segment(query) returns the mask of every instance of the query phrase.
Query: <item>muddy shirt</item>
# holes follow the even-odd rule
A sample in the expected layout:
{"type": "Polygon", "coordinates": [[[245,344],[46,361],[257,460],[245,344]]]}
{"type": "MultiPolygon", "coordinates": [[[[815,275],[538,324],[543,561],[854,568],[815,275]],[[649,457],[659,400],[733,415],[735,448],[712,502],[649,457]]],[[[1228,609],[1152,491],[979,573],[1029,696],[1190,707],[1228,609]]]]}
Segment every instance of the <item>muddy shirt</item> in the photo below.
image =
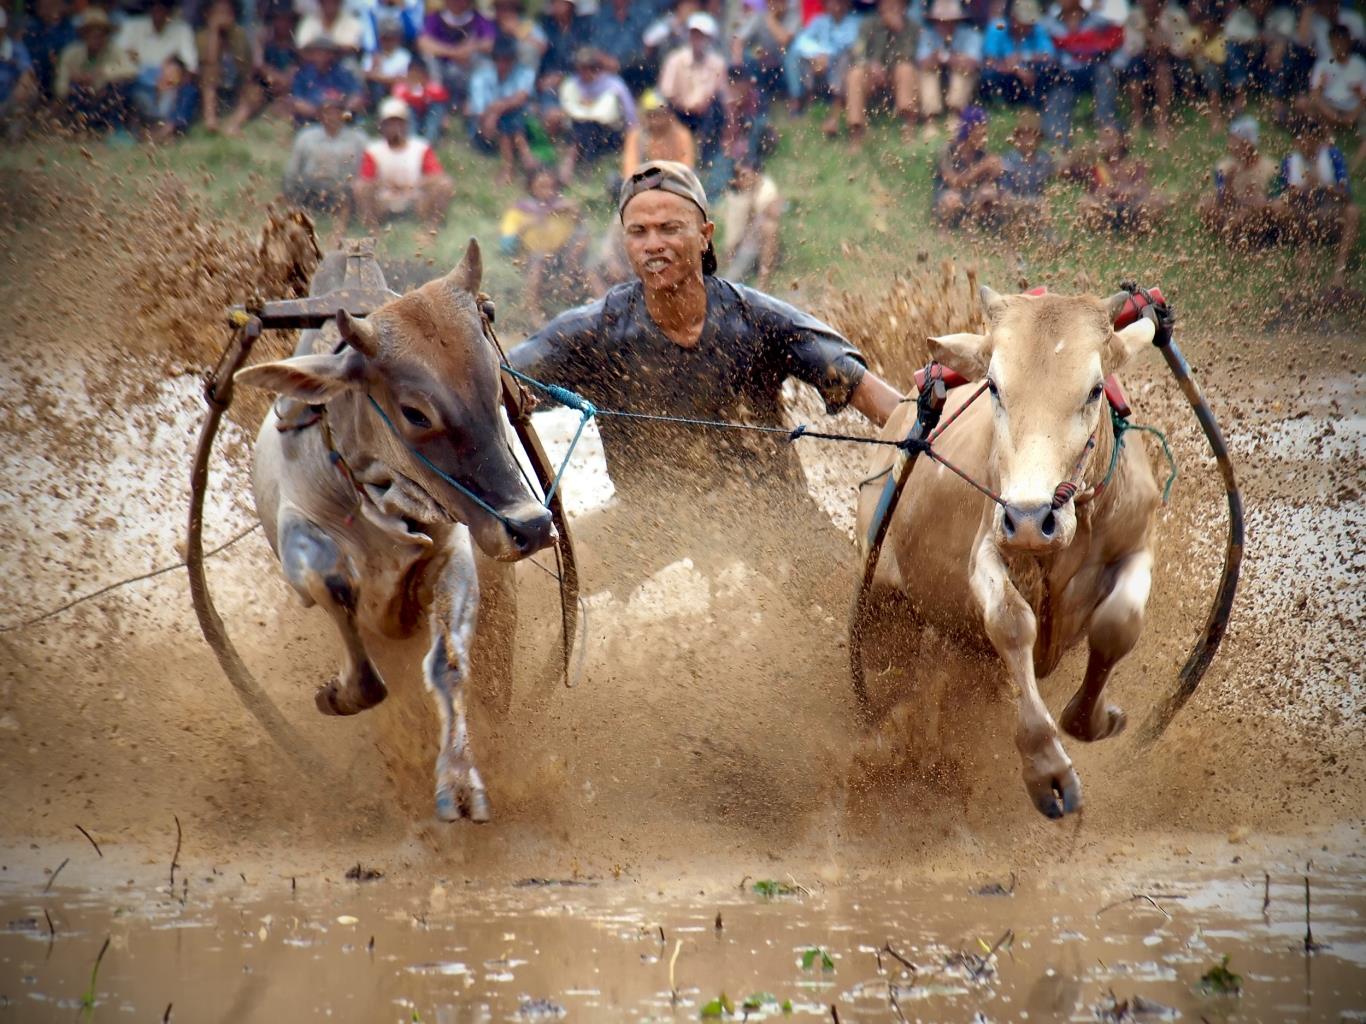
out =
{"type": "MultiPolygon", "coordinates": [[[[513,366],[532,377],[575,390],[602,409],[783,426],[781,395],[782,382],[791,375],[818,389],[830,413],[843,408],[865,372],[864,357],[831,327],[788,304],[747,287],[711,276],[706,278],[707,316],[697,345],[684,349],[666,337],[648,314],[640,281],[618,284],[599,301],[565,312],[508,355],[513,366]]],[[[598,421],[609,471],[617,488],[685,483],[705,490],[716,480],[743,477],[751,481],[798,484],[803,480],[792,444],[782,435],[700,428],[603,416],[598,421]]]]}

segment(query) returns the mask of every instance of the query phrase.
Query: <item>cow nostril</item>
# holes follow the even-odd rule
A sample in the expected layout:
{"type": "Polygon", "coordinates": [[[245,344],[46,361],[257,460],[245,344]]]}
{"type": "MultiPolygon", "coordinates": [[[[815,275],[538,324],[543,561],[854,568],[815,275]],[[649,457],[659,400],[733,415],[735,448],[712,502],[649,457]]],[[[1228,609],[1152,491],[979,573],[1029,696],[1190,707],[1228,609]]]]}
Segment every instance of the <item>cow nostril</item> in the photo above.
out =
{"type": "Polygon", "coordinates": [[[1013,536],[1016,530],[1016,524],[1008,507],[1003,514],[1002,524],[1004,533],[1008,537],[1013,536]]]}
{"type": "Polygon", "coordinates": [[[1047,538],[1053,537],[1057,526],[1056,519],[1054,512],[1050,509],[1041,522],[1040,529],[1043,536],[1047,538]]]}

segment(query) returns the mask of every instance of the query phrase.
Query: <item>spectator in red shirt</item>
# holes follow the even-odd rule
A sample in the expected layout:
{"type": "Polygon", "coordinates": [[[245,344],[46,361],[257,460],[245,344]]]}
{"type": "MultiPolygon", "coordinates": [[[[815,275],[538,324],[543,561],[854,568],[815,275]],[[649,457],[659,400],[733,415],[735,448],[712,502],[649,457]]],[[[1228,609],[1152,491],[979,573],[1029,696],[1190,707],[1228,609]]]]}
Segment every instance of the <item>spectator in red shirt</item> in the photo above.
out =
{"type": "Polygon", "coordinates": [[[409,107],[401,100],[391,96],[380,105],[379,126],[382,138],[367,145],[361,159],[360,174],[354,188],[356,213],[368,230],[376,230],[383,219],[412,213],[428,227],[435,228],[443,223],[453,192],[453,183],[445,173],[430,144],[424,140],[411,138],[409,128],[409,107]]]}
{"type": "Polygon", "coordinates": [[[390,94],[406,103],[412,114],[421,135],[428,143],[435,145],[441,138],[450,107],[451,93],[440,81],[433,79],[427,66],[422,60],[415,60],[410,64],[406,76],[393,85],[390,94]]]}

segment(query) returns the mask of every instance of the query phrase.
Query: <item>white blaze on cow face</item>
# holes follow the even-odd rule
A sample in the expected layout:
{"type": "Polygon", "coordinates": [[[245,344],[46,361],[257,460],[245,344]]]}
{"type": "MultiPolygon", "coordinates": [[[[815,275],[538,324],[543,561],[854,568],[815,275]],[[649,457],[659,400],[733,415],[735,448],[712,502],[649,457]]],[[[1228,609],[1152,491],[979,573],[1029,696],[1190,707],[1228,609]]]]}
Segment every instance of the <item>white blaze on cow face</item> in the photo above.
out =
{"type": "Polygon", "coordinates": [[[1003,298],[985,287],[981,291],[990,326],[987,335],[963,334],[929,339],[935,359],[970,378],[987,380],[992,408],[992,481],[1004,503],[994,509],[994,539],[1002,550],[1045,553],[1067,547],[1076,533],[1076,511],[1071,499],[1055,510],[1051,505],[1058,485],[1071,478],[1091,436],[1104,427],[1103,379],[1126,362],[1132,352],[1151,341],[1155,329],[1149,320],[1140,320],[1117,334],[1111,326],[1112,315],[1103,299],[1041,295],[1003,298]]]}

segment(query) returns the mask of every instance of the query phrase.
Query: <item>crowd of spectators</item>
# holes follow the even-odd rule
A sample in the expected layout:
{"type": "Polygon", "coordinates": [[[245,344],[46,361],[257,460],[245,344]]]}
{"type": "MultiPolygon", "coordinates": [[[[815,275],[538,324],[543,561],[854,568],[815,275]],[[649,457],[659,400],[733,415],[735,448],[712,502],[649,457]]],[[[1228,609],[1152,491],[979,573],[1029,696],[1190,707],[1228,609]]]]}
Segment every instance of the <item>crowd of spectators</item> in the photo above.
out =
{"type": "Polygon", "coordinates": [[[822,103],[825,135],[862,147],[870,110],[895,118],[907,143],[948,135],[933,171],[933,214],[947,228],[972,222],[1053,232],[1042,197],[1050,182],[1063,177],[1085,185],[1077,216],[1089,228],[1150,229],[1172,204],[1153,184],[1147,163],[1128,152],[1132,131],[1150,122],[1159,146],[1169,144],[1174,116],[1190,108],[1215,131],[1228,122],[1228,149],[1200,211],[1203,223],[1232,242],[1310,237],[1337,243],[1339,285],[1358,229],[1347,166],[1366,161],[1361,129],[1366,120],[1366,20],[1341,0],[1054,0],[810,0],[183,0],[133,0],[34,0],[21,19],[0,8],[0,125],[11,140],[47,126],[165,144],[196,125],[231,136],[264,112],[291,121],[296,130],[283,185],[290,200],[372,226],[408,212],[432,226],[442,221],[455,187],[438,154],[458,164],[462,146],[496,155],[501,182],[524,181],[526,192],[503,219],[503,249],[524,263],[533,306],[549,300],[557,277],[604,287],[626,272],[615,228],[591,240],[563,187],[594,164],[627,176],[645,159],[670,158],[696,167],[721,210],[723,269],[766,282],[780,257],[781,190],[765,169],[783,118],[822,103]],[[1260,152],[1260,117],[1291,132],[1291,149],[1279,161],[1260,152]],[[986,124],[1003,115],[1013,122],[1009,147],[992,153],[986,124]],[[1095,120],[1095,144],[1075,144],[1074,127],[1082,110],[1095,120]]]}

